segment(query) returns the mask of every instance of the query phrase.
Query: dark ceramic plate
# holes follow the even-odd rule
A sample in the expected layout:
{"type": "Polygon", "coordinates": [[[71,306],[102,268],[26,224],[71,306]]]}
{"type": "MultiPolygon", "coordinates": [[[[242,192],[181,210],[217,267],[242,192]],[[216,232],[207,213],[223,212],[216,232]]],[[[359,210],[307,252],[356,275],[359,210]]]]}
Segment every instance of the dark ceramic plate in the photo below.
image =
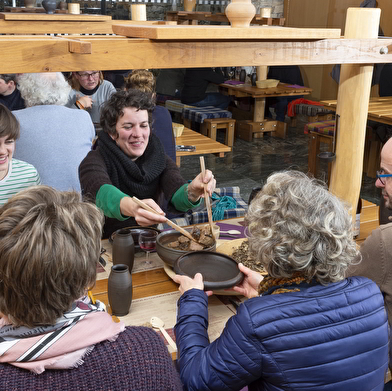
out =
{"type": "MultiPolygon", "coordinates": [[[[161,231],[160,230],[154,227],[146,227],[135,226],[131,227],[125,227],[120,229],[127,229],[131,230],[131,231],[135,246],[135,251],[141,251],[138,242],[138,238],[140,233],[150,231],[154,231],[158,232],[158,235],[161,231]]],[[[118,230],[114,232],[113,232],[111,236],[109,238],[110,243],[113,243],[113,239],[118,230]]]]}
{"type": "Polygon", "coordinates": [[[174,264],[174,270],[176,274],[185,275],[193,278],[196,273],[200,273],[203,275],[204,287],[205,290],[213,290],[230,288],[240,283],[244,277],[243,273],[239,271],[237,262],[229,256],[217,252],[205,251],[196,251],[194,252],[189,252],[178,258],[174,264]]]}

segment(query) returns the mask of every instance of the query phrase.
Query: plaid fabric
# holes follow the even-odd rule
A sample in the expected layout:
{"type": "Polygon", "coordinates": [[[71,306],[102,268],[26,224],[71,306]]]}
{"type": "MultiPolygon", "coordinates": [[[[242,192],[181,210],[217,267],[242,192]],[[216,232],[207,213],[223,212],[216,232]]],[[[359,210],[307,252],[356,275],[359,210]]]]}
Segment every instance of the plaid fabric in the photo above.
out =
{"type": "Polygon", "coordinates": [[[319,114],[330,114],[335,112],[331,110],[329,110],[321,106],[312,105],[306,104],[298,104],[294,106],[295,113],[298,114],[302,114],[308,116],[315,116],[319,114]]]}
{"type": "Polygon", "coordinates": [[[170,111],[181,113],[182,113],[184,108],[189,107],[194,107],[192,106],[186,105],[180,102],[182,101],[178,100],[166,100],[165,103],[165,107],[170,111]]]}
{"type": "Polygon", "coordinates": [[[304,129],[304,133],[307,134],[310,132],[316,132],[325,135],[333,136],[334,135],[335,127],[335,120],[327,120],[329,121],[324,121],[309,123],[305,125],[304,129]]]}
{"type": "MultiPolygon", "coordinates": [[[[186,217],[177,217],[179,218],[175,218],[169,219],[173,222],[178,225],[182,227],[190,225],[189,219],[186,217]]],[[[171,226],[166,223],[161,223],[157,225],[157,229],[161,230],[173,229],[171,226]]]]}
{"type": "Polygon", "coordinates": [[[184,107],[182,114],[184,119],[188,119],[195,122],[203,123],[205,119],[226,118],[231,118],[232,114],[230,111],[217,108],[213,106],[208,106],[204,107],[184,107]]]}
{"type": "MultiPolygon", "coordinates": [[[[219,188],[215,189],[215,193],[220,197],[227,196],[233,197],[236,201],[237,205],[235,209],[229,209],[224,211],[224,219],[239,217],[244,216],[247,211],[248,207],[247,203],[243,200],[240,194],[240,187],[226,187],[224,188],[219,188]]],[[[204,223],[208,222],[208,216],[206,208],[205,209],[204,205],[202,209],[195,210],[191,210],[186,213],[186,216],[190,223],[191,224],[197,224],[204,223]]]]}

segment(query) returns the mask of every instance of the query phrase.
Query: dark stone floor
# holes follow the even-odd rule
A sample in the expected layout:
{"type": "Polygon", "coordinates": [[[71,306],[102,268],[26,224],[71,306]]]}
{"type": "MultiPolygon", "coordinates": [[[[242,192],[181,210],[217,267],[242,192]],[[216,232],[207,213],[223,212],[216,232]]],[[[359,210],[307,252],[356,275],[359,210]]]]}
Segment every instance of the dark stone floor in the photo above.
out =
{"type": "MultiPolygon", "coordinates": [[[[308,136],[303,132],[306,117],[297,119],[297,127],[288,127],[286,140],[272,137],[267,134],[262,138],[249,142],[236,138],[232,152],[226,153],[222,159],[211,154],[205,155],[205,164],[207,168],[213,171],[217,181],[217,187],[240,186],[242,198],[247,201],[253,187],[262,185],[271,173],[281,170],[294,169],[307,173],[308,169],[308,136]]],[[[186,156],[181,158],[181,172],[184,178],[193,179],[200,171],[199,157],[186,156]]],[[[361,197],[379,205],[380,195],[379,190],[374,186],[375,180],[364,175],[361,190],[361,197]]],[[[326,164],[320,163],[318,178],[325,181],[327,176],[326,164]]],[[[224,132],[220,130],[216,140],[224,142],[224,132]]]]}

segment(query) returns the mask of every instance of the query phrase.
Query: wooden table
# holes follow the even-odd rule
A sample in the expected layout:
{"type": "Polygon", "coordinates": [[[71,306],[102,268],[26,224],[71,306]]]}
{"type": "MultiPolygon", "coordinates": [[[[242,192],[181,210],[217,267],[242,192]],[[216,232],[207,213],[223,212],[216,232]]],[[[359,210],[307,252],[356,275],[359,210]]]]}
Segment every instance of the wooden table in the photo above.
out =
{"type": "MultiPolygon", "coordinates": [[[[375,98],[370,98],[369,102],[368,111],[368,119],[385,124],[392,125],[392,97],[373,97],[375,98]]],[[[327,108],[332,110],[336,110],[337,104],[337,100],[325,100],[320,102],[327,108]]]]}
{"type": "MultiPolygon", "coordinates": [[[[133,284],[133,301],[129,315],[119,318],[113,317],[115,321],[123,320],[126,325],[145,325],[152,316],[165,317],[165,329],[173,336],[172,329],[175,323],[176,301],[179,297],[177,284],[173,282],[164,269],[164,264],[156,253],[151,253],[150,257],[153,263],[148,270],[144,270],[143,263],[145,259],[144,253],[136,253],[134,266],[132,274],[133,284]],[[168,304],[171,308],[163,308],[168,304]]],[[[229,299],[233,299],[237,302],[245,299],[235,296],[227,298],[220,296],[209,300],[210,319],[215,319],[210,331],[210,338],[214,339],[218,337],[226,322],[236,311],[229,299]]],[[[102,240],[102,246],[106,251],[103,256],[107,263],[105,270],[98,271],[98,276],[96,284],[92,291],[95,298],[105,303],[108,307],[108,312],[111,313],[107,295],[107,279],[112,265],[111,246],[109,240],[102,240]]],[[[378,227],[378,206],[363,200],[361,218],[360,235],[356,242],[360,245],[372,231],[378,227]]],[[[222,221],[223,223],[238,226],[243,221],[242,217],[222,221]]],[[[228,237],[221,237],[218,241],[218,246],[227,241],[228,237]]],[[[176,353],[168,346],[169,351],[175,360],[176,353]]]]}
{"type": "MultiPolygon", "coordinates": [[[[190,12],[186,11],[166,11],[166,20],[171,21],[175,21],[179,24],[188,24],[197,25],[199,21],[205,21],[225,23],[229,23],[225,13],[217,13],[194,11],[190,12]]],[[[254,18],[252,19],[251,24],[274,25],[283,26],[286,18],[265,18],[260,16],[260,14],[256,14],[254,18]]]]}
{"type": "Polygon", "coordinates": [[[219,157],[223,157],[225,153],[231,151],[231,147],[227,146],[201,134],[190,129],[185,127],[183,132],[181,136],[176,138],[176,145],[192,145],[196,147],[196,151],[176,151],[176,163],[180,168],[181,158],[183,156],[202,155],[212,153],[219,157]]]}
{"type": "Polygon", "coordinates": [[[237,129],[236,136],[248,141],[252,141],[253,136],[256,138],[263,137],[264,132],[273,132],[272,134],[278,137],[285,138],[286,126],[285,122],[264,120],[265,98],[270,97],[306,95],[311,93],[313,89],[306,87],[293,86],[283,83],[279,83],[277,87],[261,89],[248,84],[230,85],[232,84],[222,83],[219,86],[223,93],[239,98],[250,97],[254,99],[253,121],[237,121],[236,127],[237,129]]]}

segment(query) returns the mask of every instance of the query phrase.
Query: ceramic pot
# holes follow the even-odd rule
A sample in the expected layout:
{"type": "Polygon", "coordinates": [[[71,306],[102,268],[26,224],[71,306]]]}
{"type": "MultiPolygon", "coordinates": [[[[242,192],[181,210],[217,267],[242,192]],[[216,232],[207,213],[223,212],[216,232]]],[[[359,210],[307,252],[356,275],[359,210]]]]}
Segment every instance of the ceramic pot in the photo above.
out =
{"type": "Polygon", "coordinates": [[[113,265],[120,264],[127,265],[130,273],[132,272],[134,261],[135,246],[131,230],[129,229],[121,229],[117,231],[113,239],[112,250],[112,257],[113,265]]]}
{"type": "Polygon", "coordinates": [[[67,10],[67,5],[66,1],[60,1],[58,4],[58,8],[61,10],[67,10]]]}
{"type": "Polygon", "coordinates": [[[26,8],[34,8],[35,6],[35,4],[36,0],[24,0],[24,4],[26,8]]]}
{"type": "Polygon", "coordinates": [[[252,86],[256,86],[257,76],[256,72],[255,74],[254,72],[251,76],[251,82],[252,86]]]}
{"type": "Polygon", "coordinates": [[[132,301],[133,288],[132,281],[132,277],[130,273],[127,265],[118,264],[113,266],[112,266],[110,274],[108,280],[108,298],[110,306],[112,310],[112,314],[118,316],[126,316],[129,312],[132,301]]]}
{"type": "Polygon", "coordinates": [[[196,0],[184,0],[184,10],[187,12],[191,12],[195,10],[196,2],[196,0]]]}
{"type": "Polygon", "coordinates": [[[250,0],[231,0],[231,3],[229,3],[225,10],[225,14],[230,22],[232,27],[238,28],[249,27],[251,21],[256,14],[256,10],[254,6],[250,0]]]}
{"type": "Polygon", "coordinates": [[[43,0],[42,3],[42,5],[45,10],[47,14],[53,14],[55,11],[57,5],[57,1],[55,0],[43,0]]]}
{"type": "Polygon", "coordinates": [[[245,69],[243,69],[240,71],[240,75],[239,79],[241,82],[245,82],[246,78],[246,73],[245,69]]]}

